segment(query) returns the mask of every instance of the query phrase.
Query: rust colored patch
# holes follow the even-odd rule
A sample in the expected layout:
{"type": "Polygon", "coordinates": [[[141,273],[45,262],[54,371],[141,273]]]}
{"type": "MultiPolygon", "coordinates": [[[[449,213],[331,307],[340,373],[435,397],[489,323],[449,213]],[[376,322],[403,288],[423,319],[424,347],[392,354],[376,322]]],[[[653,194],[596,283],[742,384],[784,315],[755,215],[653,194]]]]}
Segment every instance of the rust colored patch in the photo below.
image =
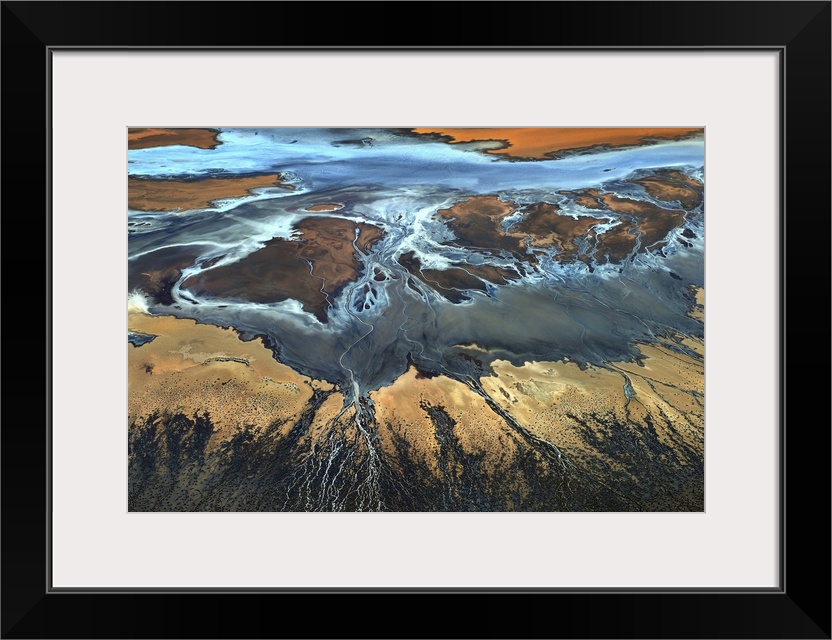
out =
{"type": "Polygon", "coordinates": [[[617,263],[625,259],[632,251],[638,237],[629,230],[635,225],[627,220],[623,220],[621,224],[598,236],[596,244],[596,252],[594,256],[598,263],[612,262],[617,263]]]}
{"type": "Polygon", "coordinates": [[[530,236],[532,246],[545,247],[556,246],[559,250],[558,258],[562,260],[570,260],[579,252],[574,240],[585,236],[592,227],[600,223],[598,219],[587,217],[574,218],[558,214],[558,206],[549,203],[541,202],[530,205],[524,209],[523,219],[513,227],[512,231],[517,231],[530,236]]]}
{"type": "Polygon", "coordinates": [[[498,251],[509,252],[521,260],[529,260],[533,257],[526,254],[525,246],[521,238],[505,234],[499,224],[500,220],[514,211],[515,205],[510,202],[502,202],[495,196],[472,196],[466,200],[455,204],[451,208],[439,210],[438,214],[447,220],[457,239],[456,244],[472,249],[491,252],[498,251]]]}
{"type": "Polygon", "coordinates": [[[703,135],[703,128],[417,128],[412,131],[421,134],[437,134],[448,138],[448,142],[456,143],[495,140],[503,143],[503,148],[486,150],[486,153],[517,159],[549,159],[580,151],[599,148],[635,146],[659,140],[674,140],[703,135]]]}
{"type": "Polygon", "coordinates": [[[702,200],[701,184],[699,188],[692,187],[687,180],[683,181],[668,175],[631,180],[631,183],[641,185],[649,195],[658,200],[665,202],[679,202],[685,209],[692,209],[698,206],[702,200]]]}
{"type": "Polygon", "coordinates": [[[455,204],[451,208],[438,210],[438,213],[447,219],[457,218],[464,220],[469,217],[486,218],[492,221],[498,221],[513,212],[515,207],[512,202],[506,202],[499,200],[497,196],[472,196],[466,200],[455,204]]]}
{"type": "Polygon", "coordinates": [[[452,302],[458,302],[470,298],[462,290],[486,291],[486,285],[478,278],[459,268],[450,268],[446,270],[423,269],[417,276],[452,302]]]}
{"type": "Polygon", "coordinates": [[[400,255],[398,262],[413,275],[445,297],[450,301],[456,303],[469,299],[464,290],[486,291],[486,286],[483,280],[496,284],[501,284],[520,277],[516,272],[487,265],[480,265],[476,266],[458,263],[445,270],[429,269],[422,269],[420,261],[413,251],[400,255]]]}
{"type": "Polygon", "coordinates": [[[584,195],[580,195],[575,198],[575,201],[577,204],[586,208],[595,209],[604,209],[603,205],[596,199],[589,196],[584,195]]]}
{"type": "Polygon", "coordinates": [[[365,255],[370,253],[374,245],[383,238],[384,234],[382,229],[373,225],[362,223],[356,225],[360,230],[360,234],[356,241],[356,245],[365,255]]]}
{"type": "Polygon", "coordinates": [[[703,183],[693,178],[687,176],[679,171],[672,170],[664,173],[668,178],[679,181],[696,190],[702,190],[704,187],[703,183]]]}
{"type": "Polygon", "coordinates": [[[589,190],[587,192],[577,193],[570,191],[558,191],[557,194],[568,196],[577,204],[586,208],[595,209],[605,209],[604,205],[598,201],[597,197],[593,197],[587,194],[589,190]]]}
{"type": "Polygon", "coordinates": [[[219,131],[215,129],[193,128],[128,128],[128,149],[139,149],[162,146],[181,145],[207,149],[213,149],[222,143],[217,140],[219,131]]]}
{"type": "Polygon", "coordinates": [[[134,210],[152,211],[192,210],[209,208],[214,201],[227,198],[236,198],[249,195],[251,190],[257,188],[277,186],[292,189],[294,186],[281,184],[281,174],[267,174],[269,175],[217,178],[207,178],[199,180],[157,180],[139,179],[132,177],[128,179],[128,207],[134,210]]]}
{"type": "Polygon", "coordinates": [[[273,239],[262,249],[233,264],[209,270],[188,278],[182,286],[198,294],[208,294],[220,298],[241,298],[248,301],[267,304],[292,299],[299,301],[305,311],[312,313],[322,322],[326,323],[326,310],[330,304],[330,300],[346,284],[357,279],[362,268],[354,247],[355,229],[360,229],[355,245],[368,252],[377,240],[382,237],[382,231],[373,225],[337,218],[305,218],[295,228],[302,234],[296,239],[273,239]]]}
{"type": "Polygon", "coordinates": [[[128,286],[130,290],[139,289],[152,298],[155,303],[166,305],[170,305],[174,302],[171,295],[172,286],[180,279],[183,269],[194,264],[199,254],[195,252],[193,247],[168,247],[141,256],[128,262],[128,286]]]}
{"type": "Polygon", "coordinates": [[[485,286],[480,280],[461,270],[455,268],[444,270],[422,269],[420,261],[412,250],[400,256],[398,262],[416,277],[452,302],[457,303],[469,298],[462,293],[459,289],[470,289],[485,290],[485,286]]]}
{"type": "Polygon", "coordinates": [[[602,202],[608,209],[625,217],[618,226],[600,235],[596,245],[597,249],[596,258],[601,263],[606,255],[609,262],[618,262],[627,257],[635,246],[638,232],[639,252],[644,252],[661,248],[664,239],[670,231],[682,225],[686,215],[685,211],[664,209],[649,202],[633,200],[619,197],[611,193],[601,194],[596,190],[590,189],[586,193],[602,202]]]}
{"type": "Polygon", "coordinates": [[[325,212],[336,211],[342,209],[343,205],[335,203],[323,203],[313,205],[307,208],[306,211],[313,212],[325,212]]]}
{"type": "Polygon", "coordinates": [[[489,265],[469,265],[460,265],[460,268],[478,277],[494,284],[501,284],[511,280],[518,280],[521,276],[516,272],[511,270],[489,265]]]}
{"type": "Polygon", "coordinates": [[[356,280],[362,267],[352,243],[365,253],[369,253],[372,247],[383,235],[382,230],[374,225],[338,218],[325,218],[308,218],[301,221],[296,227],[302,234],[303,242],[298,251],[298,257],[310,261],[313,266],[313,274],[320,285],[319,277],[325,280],[324,289],[327,293],[334,294],[349,282],[356,280]],[[359,229],[357,239],[355,229],[359,229]]]}

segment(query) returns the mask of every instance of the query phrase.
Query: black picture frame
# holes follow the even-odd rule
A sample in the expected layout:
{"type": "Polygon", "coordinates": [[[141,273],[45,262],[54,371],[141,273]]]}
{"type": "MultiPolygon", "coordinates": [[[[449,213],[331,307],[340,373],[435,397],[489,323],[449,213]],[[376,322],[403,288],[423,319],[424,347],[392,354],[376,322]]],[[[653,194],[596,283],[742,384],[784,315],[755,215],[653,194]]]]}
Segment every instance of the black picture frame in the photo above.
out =
{"type": "Polygon", "coordinates": [[[801,298],[806,279],[829,273],[830,104],[830,2],[483,2],[479,3],[123,2],[2,2],[3,162],[3,294],[8,309],[3,361],[2,516],[0,632],[4,638],[198,637],[389,637],[830,638],[830,438],[827,381],[808,375],[820,355],[820,367],[826,369],[825,328],[806,323],[828,318],[828,305],[801,298]],[[63,48],[103,49],[127,47],[209,49],[217,47],[470,49],[581,48],[743,50],[778,50],[781,63],[781,335],[781,538],[780,587],[772,590],[559,590],[317,590],[278,592],[206,590],[202,592],[59,592],[50,588],[47,546],[49,526],[50,335],[49,284],[52,244],[61,240],[50,236],[49,145],[50,52],[63,48]],[[467,16],[463,30],[451,18],[459,10],[467,16]],[[272,12],[286,28],[268,28],[272,12]],[[21,259],[21,240],[29,254],[21,259]],[[42,337],[41,353],[33,346],[42,337]]]}

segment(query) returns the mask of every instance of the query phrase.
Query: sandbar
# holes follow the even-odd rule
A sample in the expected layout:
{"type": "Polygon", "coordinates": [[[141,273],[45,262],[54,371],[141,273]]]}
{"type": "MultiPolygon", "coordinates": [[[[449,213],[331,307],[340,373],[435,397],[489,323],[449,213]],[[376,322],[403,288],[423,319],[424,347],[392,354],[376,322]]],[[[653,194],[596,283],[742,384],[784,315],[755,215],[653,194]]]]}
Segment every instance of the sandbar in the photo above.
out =
{"type": "Polygon", "coordinates": [[[255,176],[208,178],[197,180],[165,180],[128,178],[128,205],[130,209],[141,211],[156,211],[193,210],[210,208],[215,200],[230,198],[238,198],[250,195],[251,190],[256,188],[273,187],[294,188],[290,185],[283,185],[280,173],[255,176]]]}
{"type": "Polygon", "coordinates": [[[448,138],[449,143],[459,143],[490,140],[502,141],[505,147],[497,149],[487,149],[485,153],[518,159],[549,159],[576,152],[596,148],[635,146],[658,140],[675,140],[702,135],[704,130],[700,128],[554,128],[416,128],[412,131],[421,134],[437,134],[448,138]]]}
{"type": "Polygon", "coordinates": [[[216,139],[220,132],[215,129],[191,128],[128,128],[128,149],[139,149],[163,146],[181,145],[207,149],[213,149],[222,143],[216,139]]]}

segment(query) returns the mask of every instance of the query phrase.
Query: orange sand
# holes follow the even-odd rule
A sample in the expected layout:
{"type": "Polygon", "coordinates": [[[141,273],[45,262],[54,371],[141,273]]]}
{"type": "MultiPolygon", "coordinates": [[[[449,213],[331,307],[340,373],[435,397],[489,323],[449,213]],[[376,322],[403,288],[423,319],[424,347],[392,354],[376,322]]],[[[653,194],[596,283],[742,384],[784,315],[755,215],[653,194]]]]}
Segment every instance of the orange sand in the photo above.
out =
{"type": "Polygon", "coordinates": [[[615,147],[637,145],[644,143],[647,138],[671,140],[703,134],[703,128],[417,128],[412,130],[417,133],[436,133],[453,138],[450,143],[496,140],[505,141],[506,148],[499,149],[488,149],[487,153],[526,159],[545,159],[558,155],[562,152],[581,150],[599,146],[615,147]]]}
{"type": "Polygon", "coordinates": [[[182,145],[206,149],[213,149],[220,144],[216,139],[219,131],[213,129],[191,128],[128,128],[128,149],[138,149],[161,146],[182,145]]]}
{"type": "Polygon", "coordinates": [[[281,180],[280,174],[226,178],[209,178],[193,181],[128,179],[128,205],[132,210],[151,211],[190,210],[209,208],[214,200],[247,196],[251,189],[275,186],[293,187],[280,184],[281,180]]]}

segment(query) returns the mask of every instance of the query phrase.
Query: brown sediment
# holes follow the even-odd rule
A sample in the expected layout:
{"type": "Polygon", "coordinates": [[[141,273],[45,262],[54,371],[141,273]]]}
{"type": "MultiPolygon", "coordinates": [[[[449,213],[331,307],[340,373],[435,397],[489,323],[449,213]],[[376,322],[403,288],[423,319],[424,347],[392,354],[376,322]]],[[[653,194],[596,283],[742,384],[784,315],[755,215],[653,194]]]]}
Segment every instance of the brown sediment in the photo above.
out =
{"type": "Polygon", "coordinates": [[[538,202],[530,205],[523,209],[523,219],[511,228],[513,235],[517,232],[531,237],[530,245],[540,247],[558,246],[558,260],[570,260],[578,254],[578,248],[575,239],[586,236],[590,229],[599,223],[599,219],[588,217],[573,217],[558,214],[559,209],[556,205],[545,202],[538,202]]]}
{"type": "Polygon", "coordinates": [[[513,280],[518,280],[521,276],[515,271],[490,265],[475,265],[463,264],[458,267],[476,276],[494,284],[501,284],[513,280]]]}
{"type": "Polygon", "coordinates": [[[343,205],[335,203],[324,203],[320,204],[316,204],[308,207],[307,206],[306,211],[313,212],[323,212],[336,211],[342,209],[343,205]]]}
{"type": "MultiPolygon", "coordinates": [[[[601,263],[610,262],[616,263],[625,259],[632,252],[638,237],[630,230],[637,224],[631,219],[621,219],[618,224],[603,232],[596,235],[595,245],[596,249],[594,256],[597,262],[601,263]]],[[[602,196],[596,189],[589,189],[585,191],[586,197],[590,198],[602,208],[607,208],[605,204],[601,202],[602,196]]]]}
{"type": "Polygon", "coordinates": [[[128,149],[138,149],[161,146],[180,145],[189,146],[206,149],[213,149],[222,143],[216,139],[220,132],[216,129],[194,128],[128,128],[128,149]]]}
{"type": "Polygon", "coordinates": [[[329,305],[329,296],[334,296],[345,284],[358,278],[362,267],[353,245],[353,240],[361,251],[368,252],[384,232],[373,225],[337,218],[316,218],[303,219],[295,226],[300,235],[297,239],[271,239],[264,247],[236,263],[212,269],[188,278],[182,286],[198,295],[207,293],[218,298],[241,298],[248,301],[267,304],[292,299],[301,303],[304,310],[314,314],[321,322],[326,322],[326,310],[329,305]],[[356,240],[355,229],[360,232],[356,240]]]}
{"type": "Polygon", "coordinates": [[[167,305],[173,304],[171,293],[172,287],[180,279],[183,269],[194,264],[200,254],[194,247],[168,247],[140,256],[128,262],[128,289],[132,291],[137,289],[148,295],[155,303],[167,305]]]}
{"type": "Polygon", "coordinates": [[[704,188],[702,182],[690,177],[679,171],[670,170],[663,173],[670,179],[678,181],[698,191],[704,188]]]}
{"type": "MultiPolygon", "coordinates": [[[[638,238],[629,228],[638,226],[644,240],[654,245],[657,240],[654,236],[664,237],[662,222],[674,228],[679,211],[663,217],[665,210],[645,202],[613,200],[611,194],[602,194],[595,189],[579,193],[562,192],[574,198],[584,197],[593,203],[594,207],[628,215],[636,220],[623,220],[621,224],[598,236],[593,228],[603,221],[595,217],[562,215],[558,206],[547,202],[532,203],[521,210],[522,218],[506,232],[500,222],[515,211],[515,203],[502,201],[496,196],[473,196],[437,212],[454,232],[456,240],[451,243],[484,252],[506,251],[521,261],[534,265],[537,257],[526,252],[526,240],[530,247],[557,247],[557,259],[564,261],[580,259],[588,265],[592,260],[581,253],[576,240],[586,237],[590,242],[595,241],[600,261],[621,261],[631,252],[638,238]]],[[[455,303],[468,297],[459,290],[469,289],[485,290],[479,279],[498,284],[518,277],[517,272],[491,267],[457,264],[445,270],[424,269],[413,251],[400,256],[399,262],[414,275],[455,303]]]]}
{"type": "Polygon", "coordinates": [[[509,270],[487,265],[455,264],[447,269],[442,270],[434,269],[422,269],[420,261],[413,251],[400,255],[398,262],[416,277],[452,302],[459,302],[470,298],[461,291],[466,290],[486,291],[486,286],[483,280],[496,284],[501,284],[521,277],[516,272],[509,270]]]}
{"type": "Polygon", "coordinates": [[[610,193],[601,193],[595,189],[588,189],[579,193],[603,204],[606,209],[623,216],[619,224],[598,236],[595,255],[597,262],[619,262],[628,256],[636,245],[637,233],[640,241],[639,252],[660,249],[664,244],[663,240],[669,232],[683,224],[686,216],[686,211],[664,209],[650,202],[623,198],[610,193]]]}
{"type": "MultiPolygon", "coordinates": [[[[538,202],[525,206],[521,211],[523,217],[506,232],[499,222],[515,210],[515,203],[502,201],[496,196],[473,196],[437,213],[444,218],[456,237],[452,243],[474,250],[490,252],[505,251],[522,261],[535,265],[536,259],[533,254],[526,253],[526,238],[530,247],[557,247],[557,259],[565,261],[578,258],[589,265],[589,256],[581,256],[576,240],[585,237],[596,242],[594,256],[599,262],[620,262],[630,255],[639,240],[639,252],[661,249],[668,233],[683,224],[687,212],[677,209],[665,209],[650,202],[619,197],[611,193],[602,193],[596,189],[587,189],[579,192],[565,191],[558,193],[568,196],[580,205],[597,210],[606,210],[620,216],[619,223],[603,233],[596,233],[595,227],[604,220],[592,217],[562,215],[557,204],[538,202]]],[[[675,177],[663,176],[633,180],[654,193],[661,187],[663,196],[674,195],[673,201],[681,198],[683,206],[690,208],[699,205],[701,194],[675,177]]],[[[457,274],[452,282],[446,276],[434,275],[427,278],[445,288],[467,288],[464,277],[457,274]]]]}
{"type": "Polygon", "coordinates": [[[501,359],[491,362],[494,375],[479,378],[485,397],[469,386],[440,375],[422,376],[412,366],[391,385],[372,393],[380,445],[387,462],[429,470],[455,498],[471,480],[472,463],[480,480],[501,482],[501,496],[520,503],[536,489],[537,479],[523,471],[540,465],[542,448],[551,446],[563,456],[565,474],[576,487],[598,487],[638,510],[701,510],[701,486],[697,485],[696,470],[689,474],[686,468],[700,464],[704,454],[703,369],[700,357],[676,353],[666,344],[639,345],[643,367],[631,362],[611,363],[603,368],[567,362],[530,362],[517,366],[501,359]]]}
{"type": "Polygon", "coordinates": [[[637,220],[637,229],[640,233],[640,251],[650,250],[654,245],[664,239],[670,231],[682,225],[686,215],[686,211],[664,209],[648,202],[642,201],[637,201],[619,197],[612,194],[605,194],[600,197],[602,201],[611,211],[633,217],[637,220]]]}
{"type": "Polygon", "coordinates": [[[587,255],[583,254],[577,256],[577,259],[592,269],[592,258],[587,255]]]}
{"type": "Polygon", "coordinates": [[[496,196],[472,196],[463,201],[456,203],[451,208],[438,210],[438,214],[447,219],[457,219],[464,222],[471,218],[485,218],[491,221],[496,222],[513,212],[515,208],[514,203],[502,201],[496,196]]]}
{"type": "Polygon", "coordinates": [[[576,152],[597,148],[635,146],[658,140],[674,140],[703,135],[703,128],[620,128],[416,128],[412,131],[421,134],[436,134],[447,137],[451,143],[459,143],[490,140],[503,141],[504,148],[486,150],[486,153],[517,159],[548,159],[576,152]]]}
{"type": "Polygon", "coordinates": [[[515,207],[514,203],[501,201],[495,196],[471,196],[467,200],[456,203],[448,209],[440,209],[437,213],[447,220],[456,237],[454,243],[474,250],[491,251],[506,251],[521,260],[533,261],[533,257],[527,254],[522,238],[506,234],[500,226],[500,220],[514,211],[515,207]]]}
{"type": "Polygon", "coordinates": [[[461,291],[468,289],[483,291],[487,289],[481,280],[458,268],[450,268],[446,270],[422,269],[419,259],[411,251],[399,257],[399,263],[411,273],[452,302],[460,302],[469,298],[461,291]]]}
{"type": "Polygon", "coordinates": [[[701,192],[697,189],[693,188],[684,182],[668,177],[651,176],[653,177],[638,179],[629,182],[641,185],[649,195],[658,200],[666,202],[680,202],[683,207],[687,209],[692,209],[698,206],[701,202],[701,192]]]}
{"type": "Polygon", "coordinates": [[[325,279],[324,290],[328,293],[335,293],[347,283],[357,279],[362,267],[352,243],[365,254],[369,252],[374,244],[383,237],[383,231],[374,225],[340,218],[307,218],[296,224],[296,229],[301,232],[304,241],[298,251],[298,256],[311,262],[313,266],[313,275],[325,279]]]}
{"type": "Polygon", "coordinates": [[[205,209],[211,207],[213,201],[228,198],[237,198],[249,195],[252,189],[277,186],[292,189],[293,185],[283,185],[280,173],[255,176],[208,178],[197,180],[165,180],[128,178],[128,205],[130,209],[142,211],[163,211],[205,209]]]}
{"type": "Polygon", "coordinates": [[[309,265],[297,256],[302,244],[298,241],[276,238],[267,242],[266,246],[236,263],[215,268],[191,276],[183,284],[183,288],[197,295],[208,295],[228,299],[237,298],[252,302],[268,304],[292,298],[300,301],[307,310],[313,309],[322,316],[326,299],[321,290],[321,280],[311,278],[309,265]]]}
{"type": "Polygon", "coordinates": [[[213,447],[246,426],[264,429],[275,423],[285,423],[287,429],[296,422],[312,395],[311,380],[275,360],[269,350],[259,341],[243,342],[233,330],[167,316],[153,316],[134,310],[128,313],[128,330],[156,335],[154,340],[137,348],[128,348],[128,421],[134,422],[155,414],[182,414],[189,416],[207,411],[216,430],[208,446],[213,447]]]}
{"type": "Polygon", "coordinates": [[[460,297],[459,290],[471,290],[486,291],[486,286],[483,281],[461,269],[455,268],[450,268],[446,270],[439,270],[425,269],[421,271],[421,279],[432,286],[454,302],[458,302],[460,297]]]}
{"type": "Polygon", "coordinates": [[[577,204],[586,208],[595,209],[603,209],[603,205],[595,198],[585,195],[579,195],[574,198],[574,200],[577,204]]]}
{"type": "Polygon", "coordinates": [[[370,253],[374,245],[383,238],[384,234],[382,229],[373,225],[364,223],[359,223],[356,225],[360,230],[360,234],[355,242],[360,251],[366,255],[370,253]]]}
{"type": "Polygon", "coordinates": [[[617,263],[625,259],[632,251],[635,246],[637,236],[629,230],[633,226],[631,222],[623,219],[622,223],[597,236],[595,258],[597,262],[602,263],[610,262],[617,263]]]}

